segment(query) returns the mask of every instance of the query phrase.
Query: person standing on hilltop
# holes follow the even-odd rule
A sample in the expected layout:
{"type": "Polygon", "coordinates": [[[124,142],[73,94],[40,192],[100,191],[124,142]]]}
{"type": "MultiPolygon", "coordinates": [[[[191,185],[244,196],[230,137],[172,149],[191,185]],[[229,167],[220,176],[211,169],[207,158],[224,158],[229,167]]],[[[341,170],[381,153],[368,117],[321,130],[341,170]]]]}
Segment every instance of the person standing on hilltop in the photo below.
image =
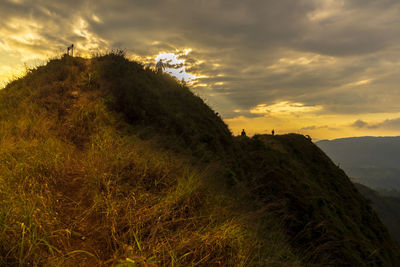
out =
{"type": "Polygon", "coordinates": [[[244,129],[243,129],[241,133],[241,136],[246,137],[246,133],[244,129]]]}
{"type": "Polygon", "coordinates": [[[71,51],[71,55],[73,58],[73,52],[74,46],[72,43],[71,46],[67,47],[67,55],[69,55],[69,51],[71,51]]]}
{"type": "Polygon", "coordinates": [[[271,133],[272,135],[273,137],[275,133],[274,128],[271,133]]]}
{"type": "Polygon", "coordinates": [[[162,73],[164,68],[164,65],[161,59],[157,62],[156,66],[157,70],[157,72],[162,73]]]}

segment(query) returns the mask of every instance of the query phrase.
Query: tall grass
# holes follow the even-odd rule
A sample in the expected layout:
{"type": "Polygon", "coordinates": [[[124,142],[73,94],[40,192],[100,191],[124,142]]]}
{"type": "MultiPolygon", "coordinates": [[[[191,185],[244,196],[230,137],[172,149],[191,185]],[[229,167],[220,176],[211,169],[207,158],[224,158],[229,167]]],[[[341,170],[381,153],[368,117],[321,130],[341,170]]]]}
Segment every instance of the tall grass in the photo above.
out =
{"type": "Polygon", "coordinates": [[[90,264],[154,264],[168,266],[227,264],[243,266],[253,262],[263,248],[278,246],[282,240],[267,246],[258,240],[252,229],[244,227],[245,222],[232,212],[235,200],[215,194],[211,181],[224,174],[219,164],[193,163],[192,159],[163,144],[164,136],[152,133],[152,126],[138,128],[126,123],[124,117],[110,109],[116,100],[95,90],[99,75],[79,59],[65,57],[29,72],[27,76],[10,84],[0,95],[0,203],[0,265],[61,265],[86,262],[90,264]],[[72,95],[73,90],[78,92],[78,97],[72,95]]]}
{"type": "Polygon", "coordinates": [[[88,60],[66,56],[49,61],[47,65],[32,70],[24,77],[9,84],[0,94],[0,265],[67,266],[77,265],[150,266],[299,266],[308,261],[323,247],[318,247],[307,256],[303,250],[294,250],[286,226],[280,222],[293,220],[289,213],[282,212],[285,218],[278,218],[276,207],[284,206],[272,193],[266,197],[261,190],[269,184],[263,179],[265,174],[271,174],[271,166],[264,165],[269,154],[277,167],[286,159],[277,157],[273,149],[285,151],[285,147],[275,143],[268,147],[258,140],[237,142],[219,117],[184,86],[166,74],[158,74],[124,58],[121,53],[113,53],[88,60]],[[241,145],[251,147],[246,155],[236,155],[241,145]],[[251,163],[246,156],[253,156],[258,159],[251,163]]]}

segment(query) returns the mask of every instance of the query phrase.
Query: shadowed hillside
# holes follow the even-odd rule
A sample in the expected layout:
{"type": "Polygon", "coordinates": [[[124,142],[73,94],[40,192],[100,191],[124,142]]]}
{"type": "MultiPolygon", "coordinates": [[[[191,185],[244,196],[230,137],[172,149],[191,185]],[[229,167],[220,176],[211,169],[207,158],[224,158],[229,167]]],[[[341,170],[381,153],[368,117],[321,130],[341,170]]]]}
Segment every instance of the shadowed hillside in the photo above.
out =
{"type": "Polygon", "coordinates": [[[300,135],[291,134],[279,136],[261,135],[253,137],[252,140],[241,139],[244,148],[250,152],[248,160],[248,167],[251,186],[264,203],[276,203],[275,212],[282,220],[295,246],[304,247],[313,252],[308,255],[310,262],[328,262],[334,265],[342,265],[348,263],[353,266],[365,263],[376,265],[384,264],[377,259],[372,260],[370,256],[376,253],[383,253],[382,256],[392,249],[393,241],[387,243],[388,247],[377,250],[377,244],[383,244],[389,239],[387,231],[371,208],[360,195],[345,173],[340,169],[317,147],[308,139],[300,135]]]}
{"type": "Polygon", "coordinates": [[[355,185],[361,194],[371,201],[372,206],[377,213],[384,224],[385,224],[392,235],[400,244],[400,197],[396,196],[386,196],[379,192],[371,189],[361,184],[355,184],[355,185]]]}
{"type": "Polygon", "coordinates": [[[24,77],[13,82],[0,92],[0,238],[0,265],[115,266],[306,266],[313,264],[323,266],[362,265],[395,266],[400,264],[400,251],[374,212],[342,171],[333,164],[327,156],[307,139],[301,135],[233,137],[224,123],[201,99],[169,75],[155,72],[127,59],[119,52],[90,59],[63,57],[31,71],[24,77]]]}

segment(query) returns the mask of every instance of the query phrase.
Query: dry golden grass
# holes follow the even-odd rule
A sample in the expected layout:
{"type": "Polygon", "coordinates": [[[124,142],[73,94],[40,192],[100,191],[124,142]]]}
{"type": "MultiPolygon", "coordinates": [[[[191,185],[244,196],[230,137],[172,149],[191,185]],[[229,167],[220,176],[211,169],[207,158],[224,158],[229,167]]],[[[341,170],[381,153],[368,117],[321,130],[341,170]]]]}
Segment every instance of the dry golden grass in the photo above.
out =
{"type": "Polygon", "coordinates": [[[257,225],[251,222],[254,218],[266,216],[250,209],[238,211],[241,207],[234,196],[219,192],[212,181],[220,179],[222,166],[217,163],[198,162],[186,154],[180,154],[160,145],[162,134],[143,138],[150,130],[136,128],[126,123],[121,115],[109,110],[109,100],[97,90],[93,90],[91,66],[85,60],[65,57],[31,71],[25,78],[12,82],[0,95],[0,265],[97,266],[197,266],[224,265],[243,266],[285,262],[292,265],[298,262],[286,242],[284,234],[271,236],[271,239],[261,239],[257,232],[265,229],[267,225],[257,225]]]}
{"type": "Polygon", "coordinates": [[[314,263],[324,266],[347,264],[389,265],[398,259],[397,246],[393,244],[383,226],[343,173],[307,139],[299,135],[242,137],[235,139],[219,116],[181,84],[168,75],[157,73],[125,58],[117,52],[87,60],[65,56],[28,72],[26,76],[10,83],[0,94],[0,266],[300,266],[314,263]]]}

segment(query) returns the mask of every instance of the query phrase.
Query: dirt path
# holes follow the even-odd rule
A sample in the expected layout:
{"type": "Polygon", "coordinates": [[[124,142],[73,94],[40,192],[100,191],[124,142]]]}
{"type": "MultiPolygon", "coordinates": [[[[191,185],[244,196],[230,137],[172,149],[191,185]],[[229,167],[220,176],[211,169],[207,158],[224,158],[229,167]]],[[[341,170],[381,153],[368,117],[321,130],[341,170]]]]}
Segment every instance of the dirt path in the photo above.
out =
{"type": "MultiPolygon", "coordinates": [[[[105,248],[105,244],[101,239],[100,226],[101,220],[97,220],[96,216],[93,198],[86,182],[84,173],[77,162],[66,162],[66,173],[63,180],[59,183],[59,215],[62,223],[62,227],[66,233],[65,239],[62,245],[66,260],[62,266],[96,266],[101,265],[101,255],[105,248]]],[[[79,150],[74,156],[75,160],[79,158],[79,150]]]]}
{"type": "MultiPolygon", "coordinates": [[[[100,266],[110,252],[107,253],[107,245],[104,239],[104,232],[102,226],[102,219],[99,213],[96,209],[93,193],[93,189],[87,179],[81,160],[85,158],[85,152],[78,145],[65,163],[65,173],[56,186],[58,193],[58,212],[61,223],[60,228],[66,233],[60,245],[65,258],[61,266],[100,266]]],[[[70,93],[74,101],[66,113],[67,122],[64,123],[67,128],[70,123],[68,121],[74,111],[79,109],[82,104],[86,101],[87,96],[78,89],[70,93]]],[[[90,73],[91,64],[91,60],[85,61],[86,73],[90,73]]]]}

